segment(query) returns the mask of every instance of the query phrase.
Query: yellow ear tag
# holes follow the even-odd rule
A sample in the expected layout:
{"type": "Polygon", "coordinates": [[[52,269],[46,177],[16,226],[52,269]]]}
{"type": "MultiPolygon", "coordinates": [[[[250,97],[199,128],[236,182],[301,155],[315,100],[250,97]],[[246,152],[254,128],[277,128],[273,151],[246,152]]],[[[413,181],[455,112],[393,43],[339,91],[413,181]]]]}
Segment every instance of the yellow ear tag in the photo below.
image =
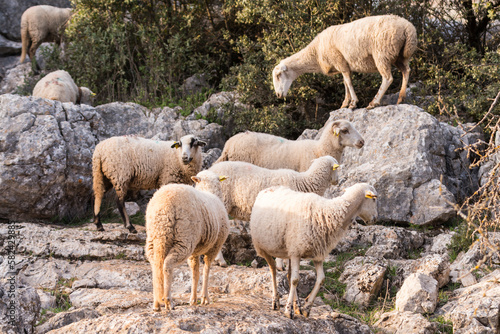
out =
{"type": "Polygon", "coordinates": [[[174,144],[174,146],[177,150],[180,146],[176,141],[174,144]]]}
{"type": "Polygon", "coordinates": [[[227,177],[225,176],[220,176],[219,179],[220,183],[221,182],[227,179],[227,177]]]}
{"type": "Polygon", "coordinates": [[[97,96],[95,95],[97,94],[92,92],[91,95],[93,96],[97,96]]]}
{"type": "Polygon", "coordinates": [[[339,166],[340,168],[340,165],[338,164],[334,164],[332,167],[332,168],[334,171],[338,169],[339,166]]]}
{"type": "Polygon", "coordinates": [[[377,195],[376,195],[371,192],[367,192],[365,195],[366,198],[373,199],[377,198],[377,195]]]}

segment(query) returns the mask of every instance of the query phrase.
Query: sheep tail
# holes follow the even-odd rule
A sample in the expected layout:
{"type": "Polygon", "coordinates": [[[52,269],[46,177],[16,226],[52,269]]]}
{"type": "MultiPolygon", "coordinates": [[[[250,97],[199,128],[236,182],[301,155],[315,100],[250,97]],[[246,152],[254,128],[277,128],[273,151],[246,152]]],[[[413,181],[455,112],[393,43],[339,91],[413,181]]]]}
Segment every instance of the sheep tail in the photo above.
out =
{"type": "Polygon", "coordinates": [[[28,30],[28,23],[24,20],[22,20],[21,25],[21,29],[22,49],[22,53],[20,59],[20,63],[23,63],[26,57],[28,50],[28,49],[30,42],[30,38],[28,30]]]}
{"type": "Polygon", "coordinates": [[[410,23],[405,27],[405,42],[403,47],[402,50],[403,57],[407,59],[411,57],[417,49],[417,45],[418,41],[417,34],[415,27],[410,23]]]}
{"type": "Polygon", "coordinates": [[[93,188],[94,196],[94,216],[97,216],[99,214],[102,201],[105,192],[104,177],[102,170],[102,163],[101,158],[99,154],[94,154],[92,161],[93,188]]]}

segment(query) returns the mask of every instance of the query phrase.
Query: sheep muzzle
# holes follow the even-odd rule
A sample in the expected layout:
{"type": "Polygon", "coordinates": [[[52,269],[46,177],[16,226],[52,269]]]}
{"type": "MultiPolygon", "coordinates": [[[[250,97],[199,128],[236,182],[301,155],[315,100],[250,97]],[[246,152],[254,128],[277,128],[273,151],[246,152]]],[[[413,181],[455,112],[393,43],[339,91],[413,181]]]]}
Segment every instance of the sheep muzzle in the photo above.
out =
{"type": "Polygon", "coordinates": [[[365,142],[363,141],[365,140],[359,140],[356,144],[355,146],[358,148],[362,148],[363,147],[365,142]]]}

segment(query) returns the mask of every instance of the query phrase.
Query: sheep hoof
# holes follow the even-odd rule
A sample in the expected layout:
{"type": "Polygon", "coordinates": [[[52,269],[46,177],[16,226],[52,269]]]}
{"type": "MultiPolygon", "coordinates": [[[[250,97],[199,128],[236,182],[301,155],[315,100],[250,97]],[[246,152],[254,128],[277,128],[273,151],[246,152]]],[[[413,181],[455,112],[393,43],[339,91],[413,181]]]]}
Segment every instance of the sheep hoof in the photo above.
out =
{"type": "Polygon", "coordinates": [[[280,309],[280,305],[278,300],[274,300],[273,298],[272,305],[272,309],[274,310],[278,310],[280,309]]]}
{"type": "Polygon", "coordinates": [[[355,109],[356,107],[356,103],[352,103],[350,104],[349,105],[350,110],[351,109],[355,109]]]}
{"type": "Polygon", "coordinates": [[[160,312],[160,308],[158,305],[157,307],[153,307],[153,311],[156,312],[160,312]]]}
{"type": "Polygon", "coordinates": [[[377,103],[372,102],[365,108],[368,110],[372,109],[380,105],[377,103]]]}
{"type": "Polygon", "coordinates": [[[105,231],[102,225],[98,226],[97,226],[96,230],[98,231],[102,231],[100,232],[105,231]]]}
{"type": "Polygon", "coordinates": [[[223,261],[216,261],[216,264],[221,267],[225,267],[224,268],[228,266],[226,261],[225,260],[223,261]]]}
{"type": "Polygon", "coordinates": [[[128,228],[130,233],[136,234],[137,232],[137,231],[133,226],[128,228]]]}
{"type": "Polygon", "coordinates": [[[288,307],[286,307],[285,310],[284,315],[288,318],[293,320],[294,318],[294,314],[292,308],[288,307]]]}
{"type": "Polygon", "coordinates": [[[301,313],[304,317],[308,318],[306,317],[309,317],[310,311],[309,309],[305,309],[301,311],[301,313]]]}

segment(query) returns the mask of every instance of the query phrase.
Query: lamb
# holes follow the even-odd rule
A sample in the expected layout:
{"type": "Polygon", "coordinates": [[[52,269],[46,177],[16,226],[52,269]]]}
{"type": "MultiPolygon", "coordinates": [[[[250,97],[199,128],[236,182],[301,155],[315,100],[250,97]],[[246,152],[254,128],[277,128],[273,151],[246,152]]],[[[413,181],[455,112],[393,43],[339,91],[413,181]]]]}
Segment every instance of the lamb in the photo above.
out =
{"type": "Polygon", "coordinates": [[[372,73],[379,72],[382,77],[382,83],[377,93],[366,109],[371,109],[380,105],[380,101],[393,80],[391,72],[391,64],[401,71],[403,79],[397,103],[403,102],[406,97],[406,89],[410,74],[409,60],[417,48],[417,35],[415,27],[408,21],[395,15],[383,15],[362,18],[346,24],[332,26],[324,30],[315,37],[312,42],[303,49],[280,62],[273,70],[273,84],[278,98],[285,97],[293,81],[300,75],[304,73],[322,73],[329,76],[339,73],[343,76],[345,91],[345,98],[341,107],[356,108],[358,100],[352,84],[351,77],[351,72],[372,73]]]}
{"type": "MultiPolygon", "coordinates": [[[[309,168],[306,172],[298,172],[288,169],[284,169],[272,170],[260,167],[246,162],[238,161],[226,161],[213,165],[209,170],[219,175],[226,175],[230,181],[222,183],[222,191],[224,203],[227,210],[230,215],[237,219],[248,221],[250,220],[251,211],[258,193],[262,190],[271,186],[280,185],[287,186],[295,190],[305,192],[312,192],[322,195],[331,184],[338,184],[337,168],[339,167],[337,160],[330,156],[324,156],[314,160],[309,168]]],[[[225,266],[226,262],[223,257],[222,251],[220,252],[215,260],[219,265],[225,266]]],[[[280,260],[277,267],[282,270],[284,263],[280,260]]]]}
{"type": "Polygon", "coordinates": [[[71,102],[75,104],[83,104],[92,105],[93,98],[96,94],[86,87],[78,87],[68,72],[63,70],[59,70],[50,73],[37,82],[33,91],[33,96],[64,102],[71,102]]]}
{"type": "Polygon", "coordinates": [[[286,258],[290,259],[289,275],[290,291],[285,310],[285,315],[293,319],[292,304],[296,314],[302,314],[308,316],[313,302],[325,277],[323,270],[323,262],[325,258],[347,231],[353,220],[358,216],[368,223],[374,223],[377,217],[377,194],[374,187],[366,183],[358,183],[346,189],[342,196],[331,199],[327,199],[316,194],[297,192],[285,187],[271,187],[260,192],[255,202],[250,219],[250,232],[253,244],[258,255],[264,257],[270,267],[273,284],[273,292],[272,305],[273,309],[279,309],[279,300],[276,281],[276,269],[274,257],[286,258]],[[301,309],[296,290],[299,280],[299,266],[301,258],[312,259],[317,273],[317,278],[314,288],[307,298],[303,309],[301,309]]]}
{"type": "Polygon", "coordinates": [[[245,161],[261,167],[272,169],[288,168],[301,172],[307,171],[313,160],[325,155],[330,155],[340,162],[343,151],[345,147],[353,147],[362,148],[364,144],[363,138],[349,121],[345,120],[328,121],[319,140],[288,140],[284,138],[268,134],[252,132],[248,131],[234,135],[225,144],[222,154],[214,164],[224,161],[245,161]]]}
{"type": "Polygon", "coordinates": [[[193,135],[185,135],[178,141],[161,141],[128,136],[111,137],[97,144],[92,159],[93,189],[95,199],[94,206],[94,221],[98,231],[104,231],[100,218],[100,209],[104,193],[111,188],[115,189],[117,196],[117,205],[125,226],[132,233],[138,233],[130,222],[124,206],[124,200],[128,190],[145,190],[158,188],[169,183],[178,183],[193,184],[191,177],[196,175],[201,170],[202,164],[201,148],[207,144],[193,135]]]}
{"type": "Polygon", "coordinates": [[[29,56],[31,60],[36,66],[37,70],[39,68],[35,57],[36,51],[43,42],[55,42],[60,45],[63,32],[72,13],[72,8],[60,8],[47,5],[39,5],[37,6],[33,6],[24,11],[21,18],[21,29],[22,51],[20,59],[20,63],[23,63],[29,48],[29,56]]]}
{"type": "Polygon", "coordinates": [[[210,264],[220,250],[229,233],[229,223],[226,211],[220,197],[222,192],[218,181],[223,179],[209,171],[203,171],[191,178],[197,183],[196,188],[182,184],[171,184],[162,186],[153,196],[147,207],[146,216],[146,230],[147,236],[145,250],[147,259],[151,263],[153,278],[153,293],[154,297],[153,308],[156,312],[160,310],[160,303],[164,302],[166,311],[172,310],[173,306],[171,294],[172,274],[174,268],[187,259],[192,272],[192,284],[190,305],[195,305],[197,301],[197,289],[199,278],[200,255],[204,254],[203,280],[201,298],[201,305],[209,304],[208,287],[210,264]]]}

